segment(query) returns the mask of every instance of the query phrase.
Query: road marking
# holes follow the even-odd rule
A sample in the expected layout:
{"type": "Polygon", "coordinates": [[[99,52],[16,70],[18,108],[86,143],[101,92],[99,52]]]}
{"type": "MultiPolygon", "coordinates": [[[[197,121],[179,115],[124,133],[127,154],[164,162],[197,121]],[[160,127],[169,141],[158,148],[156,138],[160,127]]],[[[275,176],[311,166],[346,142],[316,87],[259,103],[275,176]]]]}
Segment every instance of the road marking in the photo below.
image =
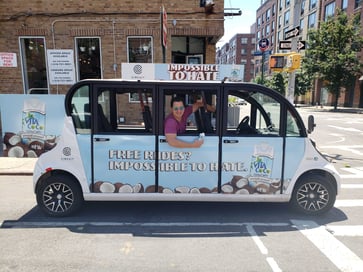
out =
{"type": "MultiPolygon", "coordinates": [[[[268,249],[266,248],[254,229],[253,224],[248,224],[247,223],[246,228],[249,234],[259,249],[261,253],[261,254],[266,255],[268,254],[268,249]]],[[[279,267],[277,263],[274,259],[273,257],[266,257],[266,260],[267,262],[270,266],[273,272],[280,272],[282,271],[279,267]]]]}
{"type": "Polygon", "coordinates": [[[341,184],[341,188],[344,189],[363,189],[363,184],[341,184]]]}
{"type": "Polygon", "coordinates": [[[353,199],[351,200],[336,200],[334,207],[363,207],[363,199],[353,199]]]}
{"type": "Polygon", "coordinates": [[[363,263],[361,259],[342,243],[338,240],[330,233],[325,230],[324,226],[320,226],[313,221],[303,220],[291,220],[294,226],[321,251],[340,271],[349,272],[353,272],[362,271],[363,263]]]}
{"type": "Polygon", "coordinates": [[[326,228],[326,230],[333,234],[335,236],[346,236],[359,237],[363,237],[363,225],[347,226],[334,226],[328,225],[326,228]]]}
{"type": "Polygon", "coordinates": [[[80,227],[84,226],[105,227],[204,227],[213,226],[217,227],[222,226],[234,226],[241,227],[250,225],[257,226],[278,227],[285,226],[289,226],[289,223],[261,223],[257,222],[245,223],[220,223],[202,222],[198,223],[188,222],[168,223],[152,222],[145,223],[123,222],[92,222],[88,221],[70,222],[58,221],[54,222],[48,221],[15,221],[7,221],[0,223],[0,227],[4,228],[25,227],[80,227]]]}
{"type": "Polygon", "coordinates": [[[346,145],[327,145],[323,146],[318,146],[319,149],[337,149],[353,153],[353,154],[362,155],[363,155],[363,152],[358,151],[357,149],[363,149],[363,145],[354,145],[350,146],[346,145]]]}
{"type": "Polygon", "coordinates": [[[352,174],[340,174],[341,179],[342,178],[349,179],[354,179],[363,178],[363,171],[360,166],[356,168],[340,168],[340,170],[351,173],[352,174]]]}
{"type": "Polygon", "coordinates": [[[327,125],[330,127],[335,128],[339,130],[341,130],[353,132],[362,132],[361,130],[353,128],[349,128],[336,126],[332,125],[327,125]]]}

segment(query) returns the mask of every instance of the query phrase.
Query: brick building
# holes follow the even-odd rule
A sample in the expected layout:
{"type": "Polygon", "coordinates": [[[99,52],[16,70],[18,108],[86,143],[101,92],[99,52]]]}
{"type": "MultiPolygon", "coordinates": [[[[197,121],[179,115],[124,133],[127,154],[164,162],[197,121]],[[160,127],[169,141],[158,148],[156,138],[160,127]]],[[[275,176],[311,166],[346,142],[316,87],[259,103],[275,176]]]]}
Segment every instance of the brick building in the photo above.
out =
{"type": "Polygon", "coordinates": [[[255,34],[245,33],[240,33],[235,35],[221,48],[217,50],[216,61],[217,64],[236,64],[244,66],[244,81],[249,82],[253,79],[254,75],[254,63],[253,61],[256,43],[255,34]]]}
{"type": "Polygon", "coordinates": [[[50,84],[49,64],[47,60],[47,50],[52,49],[68,50],[72,52],[71,59],[74,63],[75,81],[87,78],[121,78],[121,63],[132,62],[155,63],[215,63],[215,44],[224,35],[224,0],[214,0],[166,1],[160,0],[138,1],[117,1],[113,0],[97,1],[62,1],[58,2],[41,0],[34,2],[26,2],[18,0],[0,2],[0,60],[0,93],[27,93],[29,89],[40,88],[52,94],[66,92],[70,85],[58,85],[50,84]],[[163,5],[166,11],[167,46],[164,52],[162,45],[162,18],[161,13],[163,5]]]}
{"type": "MultiPolygon", "coordinates": [[[[265,38],[269,40],[269,50],[275,47],[276,32],[277,0],[266,0],[261,2],[261,6],[257,9],[256,14],[256,51],[259,51],[258,45],[258,41],[265,38]]],[[[269,73],[268,66],[269,54],[267,53],[272,51],[268,50],[263,54],[265,55],[255,57],[255,75],[261,75],[262,73],[267,74],[269,73]]]]}

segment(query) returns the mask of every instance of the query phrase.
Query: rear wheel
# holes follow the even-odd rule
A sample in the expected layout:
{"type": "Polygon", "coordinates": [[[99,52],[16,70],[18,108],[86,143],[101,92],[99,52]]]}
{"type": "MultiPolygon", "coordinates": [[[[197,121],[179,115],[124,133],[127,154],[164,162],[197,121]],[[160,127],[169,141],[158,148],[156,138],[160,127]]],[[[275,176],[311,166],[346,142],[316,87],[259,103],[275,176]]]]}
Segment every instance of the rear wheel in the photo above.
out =
{"type": "Polygon", "coordinates": [[[47,214],[51,216],[66,216],[79,210],[83,202],[83,198],[82,191],[76,179],[70,176],[63,174],[58,174],[47,177],[45,180],[44,179],[38,188],[36,194],[37,202],[40,208],[47,214]]]}
{"type": "Polygon", "coordinates": [[[312,174],[305,177],[298,181],[294,188],[290,202],[294,209],[305,214],[312,215],[316,215],[321,214],[326,212],[332,208],[335,202],[336,196],[336,191],[332,183],[328,179],[323,176],[312,174]]]}

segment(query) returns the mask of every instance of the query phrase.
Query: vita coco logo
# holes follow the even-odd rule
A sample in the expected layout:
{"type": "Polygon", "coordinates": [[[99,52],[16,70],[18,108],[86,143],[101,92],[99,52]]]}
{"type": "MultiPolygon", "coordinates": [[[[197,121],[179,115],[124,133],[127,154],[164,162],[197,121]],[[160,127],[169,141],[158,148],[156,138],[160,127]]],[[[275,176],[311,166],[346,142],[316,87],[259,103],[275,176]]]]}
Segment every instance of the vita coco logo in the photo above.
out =
{"type": "Polygon", "coordinates": [[[263,142],[254,146],[254,153],[251,158],[250,174],[253,176],[267,177],[271,177],[272,171],[273,161],[274,155],[273,146],[271,146],[267,143],[263,142]]]}
{"type": "Polygon", "coordinates": [[[271,172],[271,168],[272,164],[269,158],[257,156],[254,161],[251,162],[251,172],[256,175],[263,176],[270,176],[271,172]]]}
{"type": "Polygon", "coordinates": [[[25,123],[25,127],[30,130],[44,130],[44,125],[40,124],[38,117],[37,118],[36,113],[27,113],[24,118],[23,121],[25,123]]]}

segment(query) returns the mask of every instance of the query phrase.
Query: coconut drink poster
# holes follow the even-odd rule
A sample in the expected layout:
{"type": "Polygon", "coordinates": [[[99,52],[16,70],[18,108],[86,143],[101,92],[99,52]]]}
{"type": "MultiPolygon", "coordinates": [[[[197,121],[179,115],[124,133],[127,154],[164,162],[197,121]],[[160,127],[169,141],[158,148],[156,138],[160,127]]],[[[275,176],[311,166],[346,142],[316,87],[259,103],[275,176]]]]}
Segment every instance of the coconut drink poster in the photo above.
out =
{"type": "Polygon", "coordinates": [[[2,155],[9,157],[30,157],[35,158],[40,156],[41,154],[50,150],[56,145],[57,139],[61,132],[63,120],[65,115],[64,106],[64,95],[29,95],[5,94],[0,96],[1,129],[2,133],[1,137],[2,141],[2,155]]]}

